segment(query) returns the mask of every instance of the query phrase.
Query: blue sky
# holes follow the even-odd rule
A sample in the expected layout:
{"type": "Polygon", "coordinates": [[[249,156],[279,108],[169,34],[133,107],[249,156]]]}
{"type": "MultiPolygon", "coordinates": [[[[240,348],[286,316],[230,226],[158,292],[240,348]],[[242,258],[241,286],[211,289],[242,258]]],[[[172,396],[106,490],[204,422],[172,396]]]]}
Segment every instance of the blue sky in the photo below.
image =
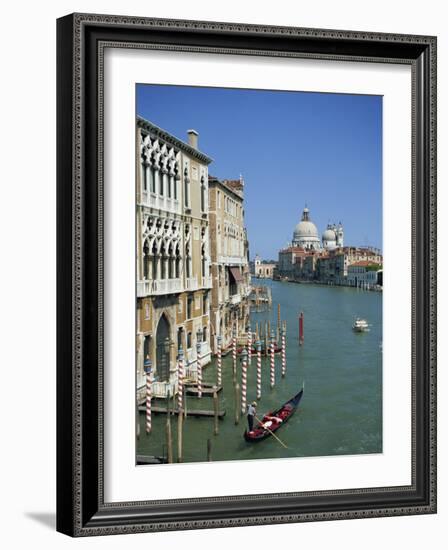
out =
{"type": "Polygon", "coordinates": [[[306,204],[321,236],[328,222],[342,222],[344,226],[344,244],[382,247],[382,97],[376,96],[311,93],[152,85],[137,85],[137,113],[179,138],[187,142],[187,130],[193,128],[199,132],[199,149],[215,160],[209,167],[209,173],[223,179],[237,179],[241,173],[245,181],[245,207],[251,257],[258,253],[265,259],[276,259],[279,248],[287,244],[306,204]]]}

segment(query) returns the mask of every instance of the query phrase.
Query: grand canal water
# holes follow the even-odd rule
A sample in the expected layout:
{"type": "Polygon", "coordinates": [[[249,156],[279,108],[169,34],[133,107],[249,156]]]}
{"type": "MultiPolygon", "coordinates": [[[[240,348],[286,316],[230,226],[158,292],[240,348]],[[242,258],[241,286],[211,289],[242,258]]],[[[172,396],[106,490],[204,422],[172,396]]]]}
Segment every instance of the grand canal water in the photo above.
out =
{"type": "MultiPolygon", "coordinates": [[[[184,423],[184,462],[201,462],[207,459],[207,438],[212,440],[212,460],[231,460],[378,453],[382,451],[382,294],[345,287],[332,287],[320,285],[267,281],[272,288],[273,306],[270,312],[251,314],[252,326],[269,319],[275,328],[277,317],[277,303],[281,308],[281,318],[287,322],[287,372],[284,379],[280,373],[280,354],[276,354],[276,386],[271,391],[269,381],[269,361],[263,358],[262,373],[262,398],[258,402],[258,416],[273,409],[297,393],[305,380],[305,392],[299,408],[291,419],[276,433],[288,447],[287,450],[272,437],[257,444],[246,443],[242,436],[247,423],[244,415],[235,426],[231,355],[223,358],[223,390],[220,394],[220,409],[226,409],[226,416],[219,423],[219,435],[213,435],[213,418],[195,418],[188,415],[184,423]],[[355,333],[351,327],[356,316],[367,319],[371,326],[370,333],[355,333]],[[298,346],[298,314],[304,312],[305,341],[303,346],[298,346]]],[[[144,415],[140,414],[141,435],[137,445],[139,455],[164,455],[166,415],[153,415],[153,431],[148,437],[145,433],[144,415]]],[[[201,400],[194,397],[187,397],[187,409],[200,408],[213,409],[213,398],[204,396],[201,400]]],[[[254,359],[248,370],[248,402],[255,399],[256,363],[254,359]]],[[[204,372],[204,381],[216,383],[215,360],[204,372]]],[[[172,419],[174,460],[177,460],[177,416],[172,419]]]]}

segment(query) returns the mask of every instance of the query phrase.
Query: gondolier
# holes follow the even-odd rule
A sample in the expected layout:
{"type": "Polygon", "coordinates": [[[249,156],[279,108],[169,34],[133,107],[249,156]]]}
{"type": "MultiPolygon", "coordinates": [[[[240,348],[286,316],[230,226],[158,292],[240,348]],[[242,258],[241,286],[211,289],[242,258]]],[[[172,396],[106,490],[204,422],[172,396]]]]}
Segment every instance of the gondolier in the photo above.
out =
{"type": "Polygon", "coordinates": [[[254,419],[256,412],[257,402],[253,401],[248,407],[247,414],[249,432],[253,432],[254,419]]]}

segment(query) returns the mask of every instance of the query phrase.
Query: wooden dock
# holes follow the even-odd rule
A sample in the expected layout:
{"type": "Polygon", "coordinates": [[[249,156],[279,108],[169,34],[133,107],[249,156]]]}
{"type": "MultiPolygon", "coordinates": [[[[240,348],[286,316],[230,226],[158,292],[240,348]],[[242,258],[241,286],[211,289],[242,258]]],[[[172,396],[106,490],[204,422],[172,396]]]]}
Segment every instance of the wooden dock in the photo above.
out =
{"type": "MultiPolygon", "coordinates": [[[[187,407],[187,417],[214,417],[215,413],[214,410],[207,410],[201,409],[195,410],[187,407]]],[[[152,413],[159,414],[167,414],[167,410],[166,406],[159,405],[155,405],[154,400],[151,409],[152,413]]],[[[226,410],[218,410],[218,416],[221,420],[226,414],[226,410]]],[[[146,409],[144,405],[139,405],[139,412],[145,413],[146,409]]],[[[171,407],[171,413],[176,415],[180,414],[177,408],[173,409],[171,407]]]]}
{"type": "MultiPolygon", "coordinates": [[[[205,396],[213,397],[215,390],[218,394],[223,389],[222,386],[216,386],[216,391],[214,385],[210,384],[203,384],[202,389],[202,395],[205,396]]],[[[185,383],[185,390],[187,395],[194,396],[198,395],[197,383],[185,383]]]]}

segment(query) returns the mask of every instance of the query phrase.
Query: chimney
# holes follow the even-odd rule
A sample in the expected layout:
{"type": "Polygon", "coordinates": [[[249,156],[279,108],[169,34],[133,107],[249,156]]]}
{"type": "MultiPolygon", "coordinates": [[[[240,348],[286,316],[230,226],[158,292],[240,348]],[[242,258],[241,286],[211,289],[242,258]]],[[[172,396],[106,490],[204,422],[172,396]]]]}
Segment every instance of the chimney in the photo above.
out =
{"type": "Polygon", "coordinates": [[[191,129],[187,131],[188,137],[188,141],[189,145],[195,149],[198,149],[198,132],[193,129],[191,129]]]}

